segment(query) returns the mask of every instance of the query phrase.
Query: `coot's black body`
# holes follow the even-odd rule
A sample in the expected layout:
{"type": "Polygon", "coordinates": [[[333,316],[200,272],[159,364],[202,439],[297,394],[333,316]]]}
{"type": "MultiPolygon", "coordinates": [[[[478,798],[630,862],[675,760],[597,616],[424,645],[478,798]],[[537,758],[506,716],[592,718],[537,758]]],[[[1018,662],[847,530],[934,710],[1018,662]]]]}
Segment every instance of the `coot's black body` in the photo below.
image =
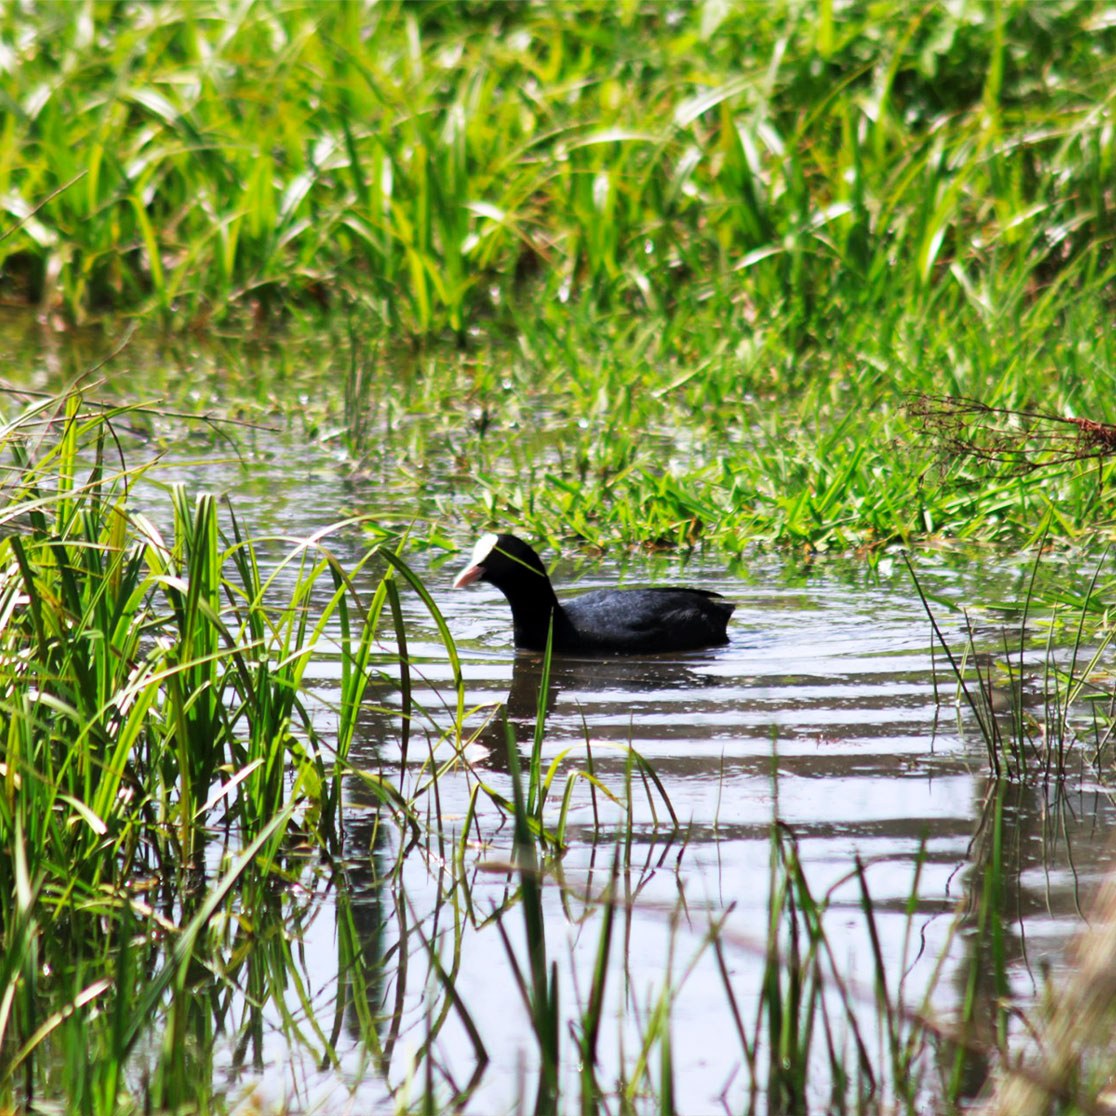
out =
{"type": "Polygon", "coordinates": [[[727,643],[726,626],[735,606],[713,591],[684,588],[615,589],[592,591],[559,603],[540,557],[515,535],[484,535],[475,548],[469,564],[453,583],[455,588],[483,579],[503,592],[512,609],[515,647],[537,651],[544,650],[553,622],[553,651],[564,652],[631,654],[684,651],[727,643]]]}

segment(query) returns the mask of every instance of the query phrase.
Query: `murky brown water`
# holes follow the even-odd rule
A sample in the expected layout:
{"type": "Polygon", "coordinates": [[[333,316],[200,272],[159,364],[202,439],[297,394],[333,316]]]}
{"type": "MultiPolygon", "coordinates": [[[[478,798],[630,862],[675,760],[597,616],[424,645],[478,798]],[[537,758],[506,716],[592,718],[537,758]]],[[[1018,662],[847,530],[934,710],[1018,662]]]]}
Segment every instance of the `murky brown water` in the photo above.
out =
{"type": "MultiPolygon", "coordinates": [[[[671,1031],[677,1102],[685,1113],[740,1108],[747,1095],[741,1048],[708,932],[718,924],[733,993],[743,1019],[754,1023],[767,932],[772,822],[777,818],[794,834],[813,894],[831,898],[825,925],[869,1038],[874,1030],[872,949],[853,868],[863,862],[891,993],[951,1017],[956,1011],[976,938],[971,923],[991,849],[989,812],[999,804],[1008,818],[1003,892],[992,905],[1003,932],[1012,992],[1024,1004],[1036,995],[1044,966],[1057,971],[1091,889],[1109,864],[1113,803],[1086,778],[1068,789],[992,783],[973,715],[956,711],[954,684],[903,562],[822,561],[812,566],[768,556],[731,570],[711,555],[685,564],[661,556],[558,564],[559,588],[694,582],[737,601],[728,647],[663,658],[554,661],[542,757],[558,765],[546,817],[557,825],[567,775],[592,763],[601,782],[623,799],[630,748],[652,765],[673,811],[634,774],[630,834],[621,809],[580,779],[570,796],[565,855],[547,867],[543,897],[548,957],[556,967],[565,1033],[586,1001],[602,923],[599,903],[618,855],[621,928],[615,939],[599,1049],[603,1084],[630,1070],[659,995],[672,986],[671,1031]]],[[[407,776],[415,787],[424,759],[448,764],[425,803],[441,834],[403,851],[398,828],[374,823],[359,786],[353,785],[346,874],[331,886],[347,888],[370,975],[366,996],[384,1049],[374,1054],[359,1040],[351,1004],[338,1043],[341,1067],[319,1070],[313,1042],[293,1050],[277,1012],[253,1072],[232,1074],[228,1088],[298,1109],[367,1111],[396,1091],[418,1097],[426,1070],[418,1054],[429,1045],[435,1087],[445,1097],[473,1082],[469,1112],[515,1111],[532,1090],[536,1046],[500,926],[521,969],[527,967],[522,914],[505,870],[513,835],[477,784],[511,798],[503,729],[494,712],[504,706],[526,757],[537,699],[540,657],[513,652],[507,604],[487,586],[453,593],[448,586],[462,556],[413,557],[449,624],[462,655],[473,741],[463,759],[451,763],[452,672],[431,620],[413,594],[404,598],[417,677],[407,776]],[[430,959],[435,953],[457,992],[451,1003],[430,959]],[[490,1060],[479,1074],[472,1026],[490,1060]]],[[[346,483],[337,456],[254,434],[246,463],[178,463],[159,477],[231,495],[248,533],[306,534],[355,508],[398,519],[407,509],[396,493],[346,483]]],[[[920,556],[920,574],[936,594],[977,608],[989,651],[1003,645],[999,625],[1017,622],[981,605],[1020,599],[1028,570],[969,556],[920,556]]],[[[327,1021],[347,976],[337,968],[337,891],[325,889],[302,933],[307,1003],[327,1021]]],[[[399,717],[369,710],[351,760],[372,770],[395,771],[401,760],[399,717]]],[[[332,669],[326,660],[315,677],[327,722],[332,669]]],[[[965,643],[961,619],[942,610],[942,626],[957,648],[965,643]]],[[[572,1039],[563,1054],[570,1097],[578,1095],[572,1039]]],[[[375,686],[375,700],[397,707],[398,691],[387,682],[375,686]]],[[[154,489],[144,496],[154,516],[168,510],[154,489]]],[[[360,542],[351,531],[335,548],[356,555],[360,542]]]]}

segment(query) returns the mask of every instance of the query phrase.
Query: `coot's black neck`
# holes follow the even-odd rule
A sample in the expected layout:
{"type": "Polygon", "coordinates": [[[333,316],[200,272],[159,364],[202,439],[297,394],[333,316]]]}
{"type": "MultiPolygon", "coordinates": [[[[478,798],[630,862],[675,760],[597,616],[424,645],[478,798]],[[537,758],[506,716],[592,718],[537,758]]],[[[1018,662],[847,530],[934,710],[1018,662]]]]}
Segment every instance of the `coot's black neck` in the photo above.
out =
{"type": "Polygon", "coordinates": [[[508,600],[512,611],[515,644],[517,648],[541,651],[545,650],[552,622],[554,627],[552,649],[559,650],[568,644],[572,631],[572,625],[562,609],[548,579],[542,579],[531,584],[528,592],[520,586],[511,587],[499,586],[508,600]]]}

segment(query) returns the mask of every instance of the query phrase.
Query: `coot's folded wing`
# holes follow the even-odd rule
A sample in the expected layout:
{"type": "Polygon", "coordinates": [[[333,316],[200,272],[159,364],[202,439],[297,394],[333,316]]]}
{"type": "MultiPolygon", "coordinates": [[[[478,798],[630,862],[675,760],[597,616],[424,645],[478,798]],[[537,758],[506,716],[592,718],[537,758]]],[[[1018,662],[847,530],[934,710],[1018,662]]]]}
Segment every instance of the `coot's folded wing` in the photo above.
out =
{"type": "Polygon", "coordinates": [[[690,650],[728,642],[726,626],[735,606],[717,594],[702,590],[662,588],[658,589],[598,590],[561,602],[561,606],[576,632],[578,642],[584,650],[610,650],[629,653],[690,650]]]}

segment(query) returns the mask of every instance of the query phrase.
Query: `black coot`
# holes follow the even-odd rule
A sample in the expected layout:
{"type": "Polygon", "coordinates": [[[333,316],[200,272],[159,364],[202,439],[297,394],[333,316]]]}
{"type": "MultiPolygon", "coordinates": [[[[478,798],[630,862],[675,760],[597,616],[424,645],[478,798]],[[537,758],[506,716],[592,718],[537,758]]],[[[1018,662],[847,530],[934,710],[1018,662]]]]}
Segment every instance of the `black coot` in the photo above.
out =
{"type": "Polygon", "coordinates": [[[618,653],[627,654],[681,651],[727,643],[726,626],[735,606],[714,592],[685,588],[617,589],[591,591],[559,604],[542,561],[532,548],[515,536],[488,534],[479,540],[467,566],[454,581],[455,589],[483,579],[503,592],[512,609],[515,647],[531,650],[545,650],[553,616],[553,650],[561,652],[618,653]]]}

